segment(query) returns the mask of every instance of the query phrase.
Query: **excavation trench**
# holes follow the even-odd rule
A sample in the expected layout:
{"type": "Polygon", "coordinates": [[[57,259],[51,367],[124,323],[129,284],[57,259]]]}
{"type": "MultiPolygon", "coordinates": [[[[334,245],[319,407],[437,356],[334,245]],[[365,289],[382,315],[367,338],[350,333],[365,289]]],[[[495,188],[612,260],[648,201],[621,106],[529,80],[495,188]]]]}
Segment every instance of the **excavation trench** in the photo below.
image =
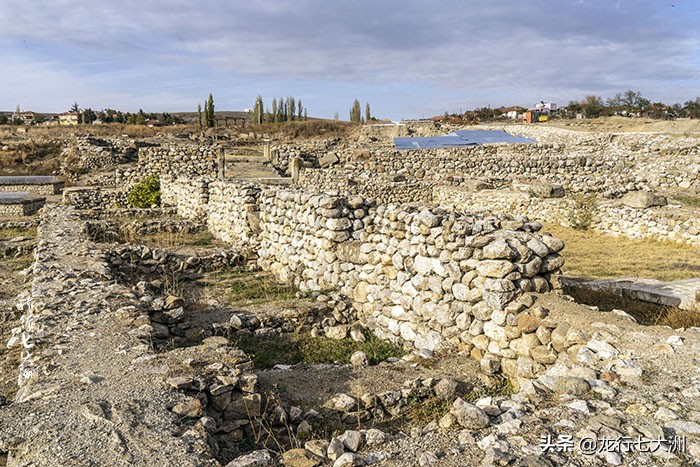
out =
{"type": "Polygon", "coordinates": [[[183,416],[182,422],[195,428],[205,420],[215,442],[217,459],[225,463],[243,453],[262,448],[281,453],[290,448],[302,447],[308,439],[329,439],[347,430],[378,428],[394,434],[417,422],[424,424],[445,414],[456,396],[472,401],[490,391],[508,393],[507,386],[489,390],[476,379],[476,364],[467,358],[453,357],[447,361],[417,361],[399,348],[376,337],[360,326],[352,308],[338,293],[304,294],[275,280],[244,261],[213,265],[199,257],[196,266],[187,267],[188,261],[180,256],[144,250],[144,245],[123,244],[115,246],[115,252],[108,255],[116,277],[135,291],[147,308],[150,328],[149,343],[160,355],[177,355],[188,350],[233,356],[244,373],[230,378],[211,375],[211,365],[189,363],[185,376],[170,382],[172,386],[200,404],[202,409],[183,416]],[[435,383],[449,376],[455,380],[454,389],[446,396],[436,396],[435,383]],[[357,367],[348,364],[358,350],[364,353],[366,361],[357,367]]]}
{"type": "Polygon", "coordinates": [[[604,312],[624,312],[641,325],[665,325],[675,328],[683,328],[700,326],[700,308],[697,304],[681,307],[682,299],[664,293],[661,289],[657,292],[640,291],[629,285],[627,281],[591,281],[575,278],[563,278],[562,283],[562,289],[564,293],[573,297],[576,302],[595,307],[604,312]],[[611,285],[604,285],[607,282],[611,285]]]}

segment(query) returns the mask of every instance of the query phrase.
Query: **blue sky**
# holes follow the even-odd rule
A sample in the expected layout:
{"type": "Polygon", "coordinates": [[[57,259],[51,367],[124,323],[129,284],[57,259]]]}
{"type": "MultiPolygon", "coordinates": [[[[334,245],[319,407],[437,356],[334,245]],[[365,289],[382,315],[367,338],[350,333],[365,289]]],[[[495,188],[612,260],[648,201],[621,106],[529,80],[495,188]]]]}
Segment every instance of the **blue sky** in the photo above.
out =
{"type": "Polygon", "coordinates": [[[269,106],[273,97],[292,96],[302,100],[310,115],[331,118],[336,111],[345,120],[354,97],[370,102],[374,116],[395,119],[425,117],[482,106],[531,105],[542,99],[564,104],[592,93],[606,97],[631,88],[653,101],[682,102],[700,96],[700,3],[696,0],[444,0],[437,2],[414,0],[306,0],[284,1],[248,0],[111,0],[1,0],[0,11],[0,110],[13,110],[18,103],[23,110],[54,112],[66,111],[75,100],[82,107],[153,111],[194,111],[211,91],[218,110],[238,110],[251,106],[259,93],[269,106]]]}

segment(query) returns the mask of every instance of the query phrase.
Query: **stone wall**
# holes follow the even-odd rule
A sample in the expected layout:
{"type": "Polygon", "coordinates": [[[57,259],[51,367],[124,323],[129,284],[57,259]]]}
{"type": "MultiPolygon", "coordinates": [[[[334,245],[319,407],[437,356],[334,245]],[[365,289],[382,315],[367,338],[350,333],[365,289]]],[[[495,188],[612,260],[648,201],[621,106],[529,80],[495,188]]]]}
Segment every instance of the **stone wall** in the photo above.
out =
{"type": "Polygon", "coordinates": [[[624,206],[620,201],[590,198],[539,198],[520,191],[508,190],[484,190],[475,192],[458,187],[436,186],[433,193],[433,201],[438,204],[450,205],[459,210],[480,210],[498,213],[510,213],[516,215],[527,215],[538,221],[558,224],[569,227],[578,225],[585,217],[590,217],[590,227],[601,232],[633,238],[650,238],[656,240],[671,241],[700,247],[700,212],[675,206],[636,208],[624,206]]]}
{"type": "Polygon", "coordinates": [[[8,184],[0,185],[0,192],[25,192],[46,195],[60,194],[65,182],[60,182],[42,184],[8,184]]]}
{"type": "Polygon", "coordinates": [[[252,247],[258,244],[260,231],[259,212],[259,197],[262,189],[259,185],[250,183],[235,184],[218,181],[213,181],[209,186],[209,195],[207,221],[210,231],[219,239],[227,243],[241,243],[252,247]]]}
{"type": "Polygon", "coordinates": [[[117,283],[106,261],[106,253],[86,239],[86,227],[74,207],[50,205],[42,213],[35,247],[31,291],[16,298],[16,308],[21,312],[20,327],[14,329],[7,346],[21,348],[17,392],[14,400],[30,413],[42,414],[42,430],[27,436],[32,431],[24,423],[32,423],[31,417],[16,416],[17,424],[3,424],[0,446],[8,465],[220,465],[209,461],[207,434],[196,438],[194,430],[187,431],[177,424],[176,407],[183,397],[168,390],[163,373],[143,369],[141,364],[154,358],[151,348],[153,326],[139,294],[117,283]],[[96,424],[107,424],[99,404],[111,407],[131,407],[118,412],[123,425],[117,432],[107,425],[96,431],[96,424]],[[115,443],[107,442],[98,449],[85,449],[98,444],[107,437],[118,439],[115,443]]]}
{"type": "Polygon", "coordinates": [[[22,204],[0,204],[0,217],[17,217],[24,216],[24,208],[22,204]]]}
{"type": "Polygon", "coordinates": [[[192,180],[188,179],[176,178],[166,174],[160,176],[161,198],[161,203],[165,206],[175,206],[177,210],[178,215],[187,219],[202,219],[206,218],[208,208],[207,204],[209,200],[209,188],[210,180],[207,178],[201,178],[192,180]]]}
{"type": "Polygon", "coordinates": [[[478,178],[491,181],[497,185],[517,180],[557,183],[574,192],[597,192],[611,198],[632,190],[661,190],[674,189],[700,193],[700,151],[694,139],[640,134],[623,135],[573,132],[561,130],[540,133],[526,127],[508,128],[509,131],[535,137],[541,142],[537,144],[495,144],[469,147],[406,151],[398,151],[387,148],[372,151],[361,158],[351,147],[338,148],[340,164],[328,169],[303,168],[298,183],[303,187],[313,187],[327,191],[339,185],[360,185],[356,190],[385,202],[375,180],[400,176],[409,182],[430,182],[460,186],[460,180],[478,178]]]}
{"type": "Polygon", "coordinates": [[[147,147],[139,149],[138,162],[133,168],[117,169],[115,174],[116,186],[123,191],[128,191],[138,182],[149,176],[171,175],[177,177],[187,177],[192,178],[204,176],[211,178],[216,178],[218,166],[218,154],[219,148],[215,146],[189,145],[164,144],[156,147],[147,147]]]}
{"type": "Polygon", "coordinates": [[[69,187],[63,191],[63,204],[68,205],[72,205],[79,209],[104,209],[127,205],[127,193],[110,189],[104,189],[97,187],[69,187]]]}
{"type": "MultiPolygon", "coordinates": [[[[209,186],[210,200],[208,226],[214,234],[232,243],[246,241],[258,243],[258,264],[281,280],[306,291],[336,290],[351,299],[361,321],[379,336],[416,349],[431,351],[453,347],[468,348],[489,374],[501,371],[521,381],[534,377],[576,341],[567,339],[569,328],[547,319],[547,310],[537,305],[529,292],[545,292],[558,285],[558,273],[564,261],[558,253],[564,246],[558,239],[537,233],[541,224],[528,222],[526,218],[495,217],[412,204],[400,205],[377,205],[374,200],[356,196],[338,196],[272,187],[261,190],[233,183],[213,182],[209,186]],[[241,233],[231,230],[230,212],[252,212],[259,209],[257,237],[251,238],[254,229],[241,233]]],[[[180,180],[176,183],[183,188],[188,180],[180,180]]],[[[193,189],[202,181],[191,181],[193,189]]]]}
{"type": "Polygon", "coordinates": [[[229,183],[202,178],[194,180],[164,176],[161,179],[162,203],[166,206],[174,206],[180,216],[189,219],[206,221],[212,233],[219,239],[228,243],[243,243],[249,245],[254,245],[258,244],[259,224],[259,208],[258,204],[261,188],[258,184],[250,183],[229,183]]]}
{"type": "Polygon", "coordinates": [[[122,138],[99,138],[89,136],[77,138],[74,144],[67,147],[64,151],[64,155],[70,158],[72,155],[76,159],[75,163],[78,168],[88,171],[102,170],[114,167],[119,164],[130,162],[136,160],[138,152],[138,146],[135,140],[126,140],[122,138]]]}
{"type": "Polygon", "coordinates": [[[30,216],[35,214],[45,205],[45,198],[39,198],[34,200],[20,202],[13,204],[0,204],[0,217],[15,217],[30,216]]]}
{"type": "Polygon", "coordinates": [[[430,202],[436,182],[411,179],[407,179],[404,175],[376,172],[371,169],[349,173],[343,168],[321,169],[305,169],[301,171],[298,185],[303,188],[334,192],[356,194],[374,198],[383,203],[404,203],[417,201],[430,202]]]}

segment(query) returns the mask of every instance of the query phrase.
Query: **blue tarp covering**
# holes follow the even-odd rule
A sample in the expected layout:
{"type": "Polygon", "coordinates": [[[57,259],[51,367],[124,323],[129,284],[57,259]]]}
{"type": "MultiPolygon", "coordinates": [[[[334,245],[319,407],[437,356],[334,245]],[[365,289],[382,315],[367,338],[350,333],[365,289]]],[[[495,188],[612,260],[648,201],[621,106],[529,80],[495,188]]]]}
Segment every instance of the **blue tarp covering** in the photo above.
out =
{"type": "Polygon", "coordinates": [[[467,146],[491,143],[509,143],[513,144],[517,143],[521,144],[536,143],[534,139],[513,135],[501,130],[460,130],[443,136],[431,137],[406,137],[394,138],[395,147],[400,150],[442,148],[467,146]]]}

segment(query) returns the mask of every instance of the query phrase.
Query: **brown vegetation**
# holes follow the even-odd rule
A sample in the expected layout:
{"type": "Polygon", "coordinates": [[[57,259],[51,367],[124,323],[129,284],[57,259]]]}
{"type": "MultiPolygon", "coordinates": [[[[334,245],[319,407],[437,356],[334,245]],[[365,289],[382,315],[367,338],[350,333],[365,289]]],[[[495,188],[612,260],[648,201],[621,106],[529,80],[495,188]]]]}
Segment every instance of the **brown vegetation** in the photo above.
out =
{"type": "Polygon", "coordinates": [[[346,122],[331,120],[310,120],[306,121],[299,121],[280,123],[269,123],[247,127],[258,133],[275,133],[284,138],[300,139],[309,138],[328,138],[335,137],[339,138],[351,136],[358,128],[357,124],[346,122]]]}
{"type": "Polygon", "coordinates": [[[579,230],[548,224],[544,229],[564,241],[566,246],[563,253],[566,259],[564,269],[565,275],[596,278],[635,277],[650,278],[667,281],[694,278],[700,274],[700,256],[696,248],[668,242],[661,242],[647,239],[635,240],[624,237],[616,237],[589,230],[579,230]]]}
{"type": "Polygon", "coordinates": [[[655,325],[668,326],[674,329],[696,327],[700,327],[700,306],[697,305],[689,310],[685,310],[675,307],[667,307],[658,315],[654,323],[655,325]]]}

